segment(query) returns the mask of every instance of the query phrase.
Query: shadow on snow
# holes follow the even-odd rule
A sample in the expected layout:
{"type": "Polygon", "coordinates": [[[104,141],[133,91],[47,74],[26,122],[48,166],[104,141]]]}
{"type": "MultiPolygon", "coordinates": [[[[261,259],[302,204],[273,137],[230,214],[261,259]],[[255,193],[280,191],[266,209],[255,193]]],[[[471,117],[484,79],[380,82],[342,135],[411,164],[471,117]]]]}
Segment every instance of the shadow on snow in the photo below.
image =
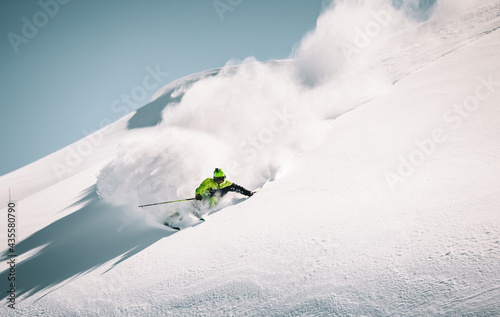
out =
{"type": "Polygon", "coordinates": [[[162,112],[170,103],[179,103],[182,99],[185,93],[177,90],[189,87],[194,83],[202,79],[215,76],[219,73],[220,69],[215,69],[206,72],[193,78],[189,77],[178,81],[178,83],[174,82],[173,87],[151,102],[138,109],[134,115],[129,120],[127,124],[128,129],[134,129],[155,126],[162,122],[162,112]]]}
{"type": "MultiPolygon", "coordinates": [[[[96,184],[84,190],[80,199],[73,206],[84,204],[80,209],[50,224],[17,244],[15,249],[18,257],[24,255],[33,250],[39,249],[37,253],[16,265],[16,297],[23,296],[30,297],[41,291],[86,274],[108,262],[115,261],[106,272],[163,238],[170,236],[176,232],[144,225],[138,225],[136,221],[131,221],[123,211],[123,207],[112,206],[99,198],[96,192],[96,184]]],[[[247,198],[233,198],[230,203],[209,212],[213,215],[228,206],[239,204],[247,198]]],[[[9,269],[0,274],[0,280],[8,281],[9,269]]],[[[1,256],[0,262],[6,262],[9,258],[6,250],[1,256]]],[[[3,291],[0,299],[5,299],[9,293],[3,291]]],[[[189,225],[185,229],[199,225],[202,222],[189,225]]]]}
{"type": "MultiPolygon", "coordinates": [[[[159,240],[172,234],[165,230],[144,226],[138,226],[124,218],[123,208],[112,206],[99,199],[96,193],[96,186],[94,185],[85,190],[82,197],[76,204],[85,204],[82,208],[54,222],[30,236],[16,245],[16,254],[20,256],[37,248],[41,248],[38,253],[16,265],[16,283],[17,296],[23,295],[30,297],[38,292],[61,283],[69,279],[77,277],[87,273],[112,260],[116,260],[112,267],[145,249],[159,240]]],[[[0,280],[7,281],[9,272],[7,270],[0,274],[0,280]]],[[[2,262],[7,261],[7,255],[4,251],[1,257],[2,262]]],[[[1,299],[7,298],[7,292],[2,292],[1,299]]]]}

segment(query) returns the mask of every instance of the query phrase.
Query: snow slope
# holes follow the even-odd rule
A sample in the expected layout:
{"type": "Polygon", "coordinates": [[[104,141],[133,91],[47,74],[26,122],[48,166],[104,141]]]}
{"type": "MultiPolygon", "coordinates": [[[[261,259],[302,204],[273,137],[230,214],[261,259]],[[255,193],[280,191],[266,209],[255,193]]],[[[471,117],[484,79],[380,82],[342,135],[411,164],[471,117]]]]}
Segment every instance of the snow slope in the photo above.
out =
{"type": "MultiPolygon", "coordinates": [[[[132,114],[107,128],[112,130],[60,181],[46,168],[68,156],[65,149],[1,178],[1,188],[12,186],[19,213],[17,313],[25,316],[118,315],[163,315],[182,316],[205,315],[319,316],[330,315],[498,315],[500,311],[500,218],[498,198],[500,194],[500,52],[500,1],[487,2],[453,18],[434,20],[374,38],[372,46],[352,59],[347,70],[329,65],[336,75],[319,67],[318,73],[304,75],[302,67],[322,58],[299,47],[293,61],[267,64],[248,59],[239,67],[229,66],[174,82],[155,96],[171,102],[166,107],[153,102],[139,114],[132,114]],[[246,201],[235,195],[226,201],[227,207],[210,215],[205,223],[174,232],[155,224],[174,211],[187,212],[187,206],[136,209],[137,204],[186,197],[217,166],[231,171],[229,179],[252,189],[271,179],[258,194],[246,201]],[[33,186],[22,185],[35,174],[41,180],[33,186]],[[252,148],[250,135],[265,141],[252,148]],[[232,161],[246,163],[230,170],[232,161]],[[151,120],[158,111],[163,115],[151,120]]],[[[319,45],[316,38],[323,39],[321,18],[316,31],[305,38],[302,47],[319,45]]],[[[333,17],[349,7],[336,7],[321,17],[333,17]]],[[[1,225],[2,246],[6,244],[5,218],[1,225]]],[[[8,271],[4,269],[0,276],[5,289],[8,271]]],[[[16,315],[3,304],[2,315],[16,315]]],[[[8,262],[4,251],[0,262],[8,262]]]]}

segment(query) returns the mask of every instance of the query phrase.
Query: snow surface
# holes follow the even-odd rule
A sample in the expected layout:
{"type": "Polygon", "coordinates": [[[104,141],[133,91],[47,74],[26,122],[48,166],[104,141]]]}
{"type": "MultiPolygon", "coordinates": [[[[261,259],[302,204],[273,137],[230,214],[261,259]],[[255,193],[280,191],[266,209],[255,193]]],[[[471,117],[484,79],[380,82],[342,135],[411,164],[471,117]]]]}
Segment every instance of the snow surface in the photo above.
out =
{"type": "MultiPolygon", "coordinates": [[[[1,190],[11,187],[18,207],[17,312],[8,309],[4,291],[1,315],[97,316],[214,315],[310,316],[465,315],[489,316],[500,315],[500,201],[500,107],[500,1],[475,1],[471,10],[451,13],[448,1],[439,6],[434,19],[418,25],[380,0],[369,2],[341,3],[321,14],[316,30],[307,35],[287,61],[262,63],[250,58],[236,66],[232,62],[218,70],[212,70],[175,81],[158,92],[149,105],[88,137],[91,153],[72,157],[74,151],[85,149],[80,142],[0,178],[1,190]],[[230,180],[250,189],[265,186],[249,200],[232,194],[201,224],[188,215],[190,203],[137,209],[138,204],[190,197],[203,178],[209,177],[214,167],[226,169],[230,180]],[[370,40],[370,44],[346,59],[342,51],[357,26],[362,29],[375,20],[372,12],[388,11],[392,21],[370,40]],[[175,233],[160,223],[175,212],[179,212],[178,224],[186,229],[175,233]]],[[[6,217],[2,217],[0,243],[7,245],[6,217]]],[[[4,264],[0,284],[6,291],[8,270],[4,264]]],[[[0,259],[5,264],[8,258],[4,250],[0,259]]]]}

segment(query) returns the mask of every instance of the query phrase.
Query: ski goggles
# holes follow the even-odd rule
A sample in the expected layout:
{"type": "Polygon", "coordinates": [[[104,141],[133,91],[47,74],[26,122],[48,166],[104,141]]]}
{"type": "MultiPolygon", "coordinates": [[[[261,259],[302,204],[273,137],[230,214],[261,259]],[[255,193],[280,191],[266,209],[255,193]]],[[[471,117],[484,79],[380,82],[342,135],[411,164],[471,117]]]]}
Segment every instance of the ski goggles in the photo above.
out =
{"type": "Polygon", "coordinates": [[[214,177],[214,181],[218,183],[223,182],[225,179],[224,175],[223,177],[214,177]]]}

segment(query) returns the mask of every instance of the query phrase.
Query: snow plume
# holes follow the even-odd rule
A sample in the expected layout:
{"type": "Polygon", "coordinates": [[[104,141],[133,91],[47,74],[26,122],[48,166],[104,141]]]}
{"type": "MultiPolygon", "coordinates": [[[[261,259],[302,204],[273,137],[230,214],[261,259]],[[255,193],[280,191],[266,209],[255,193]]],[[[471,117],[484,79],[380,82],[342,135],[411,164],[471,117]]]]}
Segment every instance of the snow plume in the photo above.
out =
{"type": "Polygon", "coordinates": [[[320,118],[304,104],[309,93],[294,80],[287,62],[270,64],[260,63],[250,58],[237,67],[229,65],[221,69],[215,77],[201,78],[187,89],[180,82],[178,90],[185,90],[182,100],[175,104],[169,104],[163,113],[162,123],[157,126],[130,132],[128,137],[122,141],[116,158],[102,170],[98,178],[98,185],[100,196],[115,204],[127,204],[132,205],[194,196],[194,190],[204,178],[211,176],[215,167],[222,168],[228,175],[228,179],[250,189],[254,189],[269,179],[275,178],[280,167],[296,153],[317,144],[321,137],[320,118]]]}
{"type": "Polygon", "coordinates": [[[307,35],[303,39],[295,49],[293,55],[297,68],[298,76],[305,84],[312,85],[327,82],[345,73],[350,72],[354,69],[361,68],[365,71],[373,61],[371,56],[378,46],[385,42],[387,37],[403,27],[407,20],[403,13],[395,9],[390,1],[383,0],[357,1],[334,1],[318,19],[316,29],[307,35]]]}
{"type": "MultiPolygon", "coordinates": [[[[395,9],[389,0],[372,0],[368,1],[337,1],[326,9],[318,19],[316,29],[306,36],[293,51],[289,61],[260,62],[251,57],[239,63],[230,62],[214,76],[190,76],[188,80],[175,81],[176,90],[166,89],[162,90],[175,96],[182,92],[182,98],[168,104],[163,112],[162,122],[158,126],[130,131],[128,138],[121,143],[118,156],[100,172],[97,183],[99,194],[110,203],[134,206],[145,203],[193,197],[195,188],[219,166],[228,174],[228,179],[249,189],[254,189],[268,180],[277,178],[288,160],[298,153],[318,145],[322,140],[326,120],[334,118],[386,92],[392,82],[377,60],[375,52],[391,34],[409,23],[404,13],[395,9]]],[[[163,205],[160,213],[178,211],[186,205],[163,205]]]]}

